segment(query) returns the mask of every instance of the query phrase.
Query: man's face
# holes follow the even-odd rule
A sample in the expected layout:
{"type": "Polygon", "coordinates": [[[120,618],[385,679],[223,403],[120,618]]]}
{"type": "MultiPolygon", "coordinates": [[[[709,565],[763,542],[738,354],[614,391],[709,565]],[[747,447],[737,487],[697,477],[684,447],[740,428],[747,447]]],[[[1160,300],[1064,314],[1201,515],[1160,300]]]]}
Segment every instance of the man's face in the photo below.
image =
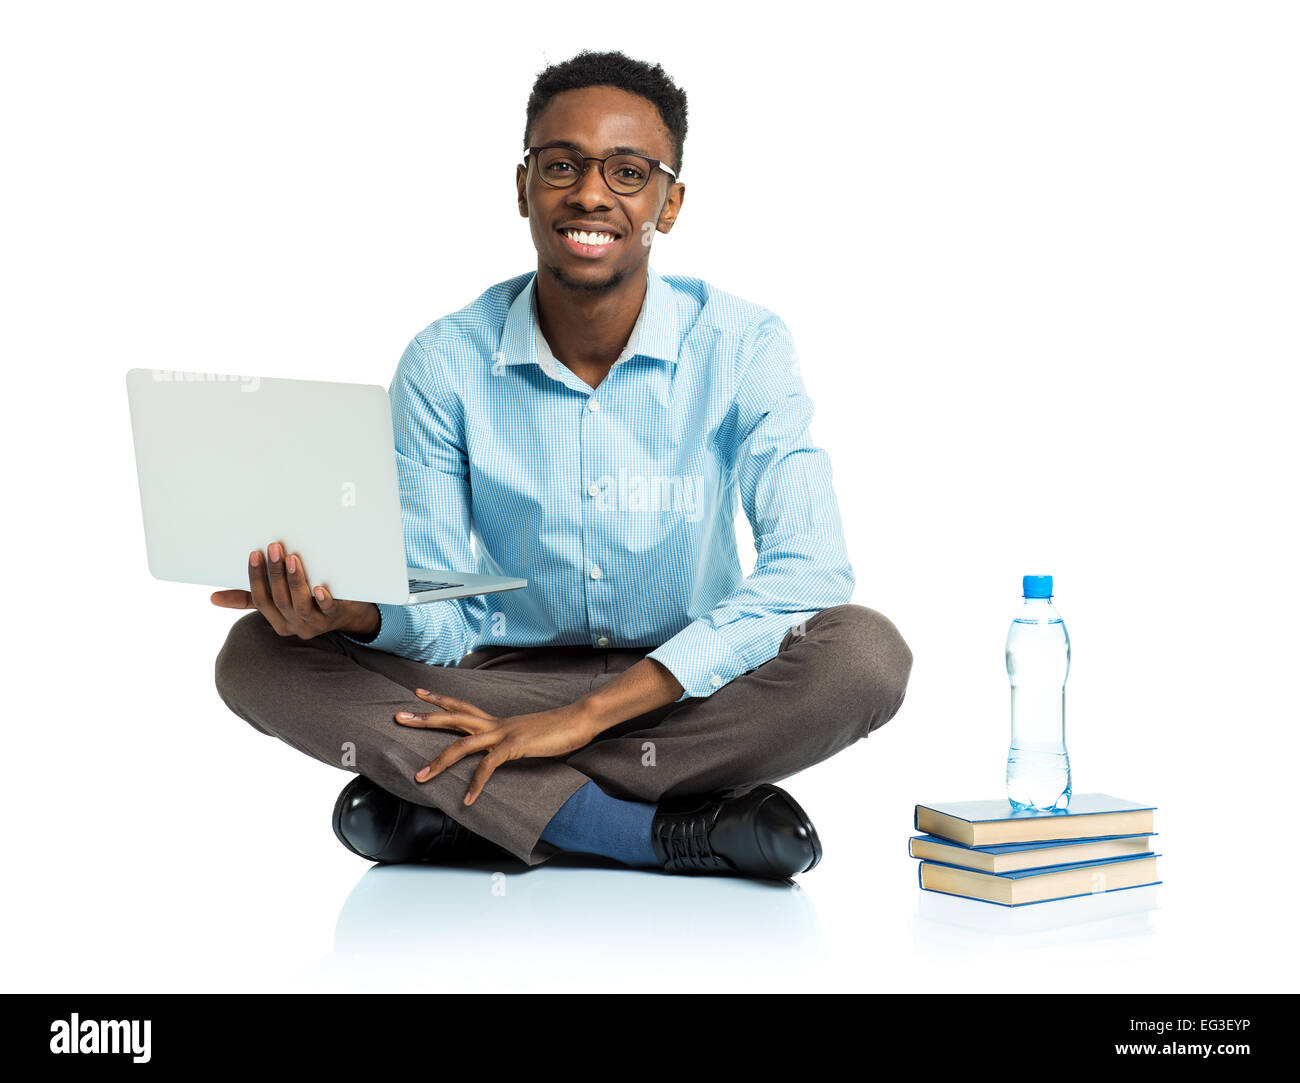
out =
{"type": "MultiPolygon", "coordinates": [[[[653,233],[670,231],[684,195],[684,185],[674,183],[667,174],[656,168],[644,188],[632,195],[616,194],[608,186],[599,167],[592,162],[578,181],[564,190],[547,186],[537,175],[537,164],[530,156],[526,166],[517,167],[518,204],[521,216],[527,217],[541,267],[565,288],[591,293],[607,292],[639,272],[648,261],[653,233]],[[613,235],[611,244],[583,245],[564,236],[564,228],[577,227],[613,235]]],[[[567,143],[584,156],[599,158],[629,150],[674,168],[672,140],[652,102],[640,96],[613,87],[598,86],[563,92],[552,99],[534,121],[528,143],[533,146],[567,143]]]]}

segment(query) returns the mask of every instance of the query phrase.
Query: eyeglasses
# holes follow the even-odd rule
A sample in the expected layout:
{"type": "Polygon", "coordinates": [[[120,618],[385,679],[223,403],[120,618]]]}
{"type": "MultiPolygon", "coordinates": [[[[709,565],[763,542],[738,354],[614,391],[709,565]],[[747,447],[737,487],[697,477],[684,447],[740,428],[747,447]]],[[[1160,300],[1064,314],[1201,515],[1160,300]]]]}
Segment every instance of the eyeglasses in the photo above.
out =
{"type": "Polygon", "coordinates": [[[621,153],[603,159],[584,156],[566,146],[529,147],[524,157],[526,168],[528,158],[532,157],[536,165],[538,178],[547,186],[560,189],[572,187],[586,171],[586,162],[594,162],[599,165],[606,184],[612,192],[621,195],[635,194],[646,186],[655,169],[661,169],[675,182],[678,175],[660,161],[635,154],[621,153]]]}

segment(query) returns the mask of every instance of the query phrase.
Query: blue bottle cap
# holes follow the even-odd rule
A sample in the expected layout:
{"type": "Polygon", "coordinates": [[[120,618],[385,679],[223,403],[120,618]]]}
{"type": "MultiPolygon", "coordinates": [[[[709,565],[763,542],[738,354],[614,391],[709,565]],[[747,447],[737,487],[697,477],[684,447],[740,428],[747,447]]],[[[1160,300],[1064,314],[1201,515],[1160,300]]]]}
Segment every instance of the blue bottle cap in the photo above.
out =
{"type": "Polygon", "coordinates": [[[1022,581],[1023,596],[1028,599],[1051,599],[1053,592],[1053,578],[1049,575],[1025,575],[1022,581]]]}

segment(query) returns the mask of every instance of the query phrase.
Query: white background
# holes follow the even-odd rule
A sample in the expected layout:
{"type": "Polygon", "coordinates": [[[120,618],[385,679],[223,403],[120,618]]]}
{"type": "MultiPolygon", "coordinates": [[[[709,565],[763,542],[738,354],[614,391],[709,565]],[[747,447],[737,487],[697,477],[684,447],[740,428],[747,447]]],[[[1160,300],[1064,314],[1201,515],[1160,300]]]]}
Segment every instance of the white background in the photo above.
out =
{"type": "Polygon", "coordinates": [[[1295,412],[1300,184],[1300,19],[1293,4],[1092,2],[691,5],[683,7],[385,4],[58,4],[7,6],[0,29],[6,500],[4,987],[11,990],[438,989],[1294,990],[1293,796],[1296,788],[1295,412]],[[651,262],[769,306],[792,328],[844,516],[861,602],[891,616],[914,649],[915,667],[903,711],[869,740],[785,783],[819,825],[827,856],[797,889],[558,866],[509,875],[499,896],[483,871],[369,868],[336,844],[327,817],[344,775],[257,733],[227,710],[213,687],[213,661],[234,616],[208,604],[208,589],[153,581],[146,565],[123,373],[138,366],[388,384],[405,343],[427,324],[536,263],[514,196],[526,101],[536,71],[586,47],[661,62],[690,96],[683,214],[651,262]],[[1163,887],[1135,895],[1127,913],[1055,903],[1016,924],[1005,911],[919,893],[905,846],[915,802],[1000,797],[1009,723],[1003,640],[1024,572],[1052,573],[1073,643],[1068,734],[1076,787],[1156,804],[1163,887]]]}

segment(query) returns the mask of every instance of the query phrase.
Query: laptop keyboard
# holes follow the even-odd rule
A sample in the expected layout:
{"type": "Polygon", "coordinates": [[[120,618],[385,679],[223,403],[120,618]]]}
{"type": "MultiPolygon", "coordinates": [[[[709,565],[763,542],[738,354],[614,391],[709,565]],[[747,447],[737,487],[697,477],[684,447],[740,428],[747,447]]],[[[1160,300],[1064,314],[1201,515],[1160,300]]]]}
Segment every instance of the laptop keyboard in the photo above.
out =
{"type": "Polygon", "coordinates": [[[413,579],[408,581],[409,588],[412,593],[416,593],[426,591],[460,587],[464,584],[451,582],[439,582],[413,579]]]}

